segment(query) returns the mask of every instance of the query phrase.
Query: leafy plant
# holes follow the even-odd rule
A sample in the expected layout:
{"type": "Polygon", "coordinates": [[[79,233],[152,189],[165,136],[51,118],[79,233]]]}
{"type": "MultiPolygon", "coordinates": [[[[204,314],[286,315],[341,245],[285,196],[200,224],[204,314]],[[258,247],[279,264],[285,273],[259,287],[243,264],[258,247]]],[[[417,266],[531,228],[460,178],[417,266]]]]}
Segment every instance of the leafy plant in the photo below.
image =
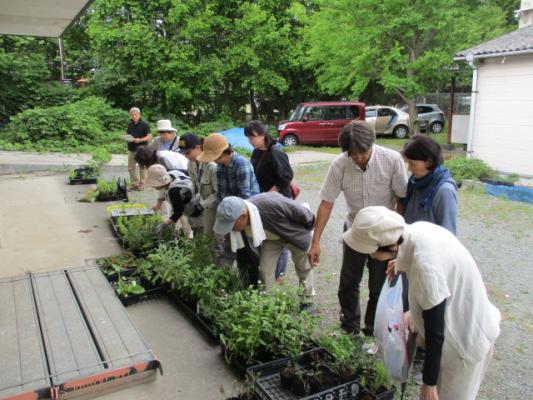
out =
{"type": "Polygon", "coordinates": [[[145,288],[137,282],[136,278],[126,278],[121,276],[118,281],[115,289],[118,295],[121,295],[127,297],[130,295],[134,295],[141,294],[145,293],[145,288]]]}
{"type": "Polygon", "coordinates": [[[97,180],[97,189],[99,194],[103,196],[108,196],[116,194],[118,189],[118,178],[114,177],[109,181],[99,178],[97,180]]]}
{"type": "Polygon", "coordinates": [[[295,288],[280,288],[267,293],[262,293],[249,287],[246,291],[239,291],[227,296],[222,303],[222,307],[215,320],[215,324],[221,335],[221,340],[227,349],[226,356],[228,360],[235,356],[241,358],[248,363],[266,354],[272,357],[288,356],[301,353],[305,347],[310,345],[310,337],[315,328],[315,322],[309,314],[299,312],[299,296],[295,288]]]}
{"type": "Polygon", "coordinates": [[[101,269],[104,274],[108,275],[114,273],[118,273],[122,272],[127,269],[135,268],[139,261],[134,255],[128,252],[126,252],[118,255],[114,255],[109,257],[101,258],[96,260],[96,265],[101,269]]]}
{"type": "Polygon", "coordinates": [[[123,236],[126,248],[132,252],[139,255],[144,255],[156,248],[159,244],[174,240],[175,236],[173,227],[166,224],[160,234],[155,234],[155,227],[162,222],[161,217],[156,215],[136,215],[134,216],[125,216],[117,217],[116,221],[119,231],[123,236]]]}
{"type": "Polygon", "coordinates": [[[484,161],[477,159],[466,159],[457,157],[445,161],[445,165],[450,171],[453,177],[459,185],[463,179],[469,179],[478,180],[484,178],[491,178],[496,174],[484,161]]]}
{"type": "Polygon", "coordinates": [[[383,363],[373,355],[367,353],[363,348],[366,339],[351,336],[347,334],[339,329],[336,329],[323,335],[318,338],[318,343],[327,350],[334,356],[334,360],[332,364],[332,369],[341,376],[352,373],[360,377],[361,384],[375,393],[377,393],[393,388],[393,383],[385,369],[383,363]]]}

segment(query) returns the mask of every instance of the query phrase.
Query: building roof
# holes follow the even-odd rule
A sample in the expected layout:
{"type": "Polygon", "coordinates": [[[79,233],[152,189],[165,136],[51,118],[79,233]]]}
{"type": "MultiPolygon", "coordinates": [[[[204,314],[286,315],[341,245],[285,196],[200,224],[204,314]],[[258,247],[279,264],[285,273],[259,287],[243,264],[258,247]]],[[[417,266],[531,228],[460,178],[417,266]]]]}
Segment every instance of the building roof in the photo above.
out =
{"type": "Polygon", "coordinates": [[[0,15],[0,34],[4,34],[47,37],[60,37],[70,25],[85,9],[93,0],[1,0],[0,15]]]}
{"type": "Polygon", "coordinates": [[[494,39],[462,51],[456,54],[454,58],[457,61],[466,59],[467,54],[471,53],[473,57],[478,59],[491,57],[533,53],[533,24],[516,30],[494,39]]]}

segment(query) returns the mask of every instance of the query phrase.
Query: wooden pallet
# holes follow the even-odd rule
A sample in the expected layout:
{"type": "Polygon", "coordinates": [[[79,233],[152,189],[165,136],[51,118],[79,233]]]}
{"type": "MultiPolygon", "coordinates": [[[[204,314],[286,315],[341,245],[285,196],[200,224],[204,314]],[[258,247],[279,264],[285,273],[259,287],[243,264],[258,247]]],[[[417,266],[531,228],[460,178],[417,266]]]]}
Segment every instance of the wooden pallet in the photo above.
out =
{"type": "Polygon", "coordinates": [[[13,339],[6,345],[0,340],[0,350],[8,356],[4,365],[13,365],[13,368],[0,368],[0,398],[18,399],[27,398],[41,398],[64,399],[92,396],[124,384],[154,379],[160,364],[130,320],[127,313],[99,268],[94,265],[79,268],[35,274],[0,281],[0,334],[6,330],[13,339]],[[20,344],[19,336],[30,343],[20,344]],[[23,314],[17,310],[26,310],[23,314]]]}

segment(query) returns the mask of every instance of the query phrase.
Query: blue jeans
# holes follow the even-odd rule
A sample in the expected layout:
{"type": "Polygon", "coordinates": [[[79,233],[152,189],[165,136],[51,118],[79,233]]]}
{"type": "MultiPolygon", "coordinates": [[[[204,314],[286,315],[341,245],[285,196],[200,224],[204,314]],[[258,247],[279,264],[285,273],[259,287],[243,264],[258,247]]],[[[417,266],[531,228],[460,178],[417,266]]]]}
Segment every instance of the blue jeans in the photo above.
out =
{"type": "Polygon", "coordinates": [[[284,276],[286,274],[287,266],[289,255],[289,251],[287,248],[283,248],[283,249],[278,259],[278,260],[275,273],[275,277],[277,280],[280,276],[284,276]]]}

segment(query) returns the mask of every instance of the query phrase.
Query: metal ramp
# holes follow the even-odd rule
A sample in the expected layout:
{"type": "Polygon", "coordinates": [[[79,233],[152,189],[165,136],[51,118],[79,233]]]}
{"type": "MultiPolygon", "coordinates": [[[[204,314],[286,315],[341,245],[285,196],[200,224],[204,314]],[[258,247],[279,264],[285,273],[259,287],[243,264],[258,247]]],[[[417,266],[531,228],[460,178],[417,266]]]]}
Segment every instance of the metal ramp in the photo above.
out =
{"type": "Polygon", "coordinates": [[[0,280],[0,349],[3,355],[3,361],[0,370],[0,399],[24,400],[29,399],[65,399],[83,397],[91,397],[124,384],[130,384],[155,378],[160,364],[130,320],[128,315],[101,271],[95,265],[79,268],[28,275],[0,280]]]}

